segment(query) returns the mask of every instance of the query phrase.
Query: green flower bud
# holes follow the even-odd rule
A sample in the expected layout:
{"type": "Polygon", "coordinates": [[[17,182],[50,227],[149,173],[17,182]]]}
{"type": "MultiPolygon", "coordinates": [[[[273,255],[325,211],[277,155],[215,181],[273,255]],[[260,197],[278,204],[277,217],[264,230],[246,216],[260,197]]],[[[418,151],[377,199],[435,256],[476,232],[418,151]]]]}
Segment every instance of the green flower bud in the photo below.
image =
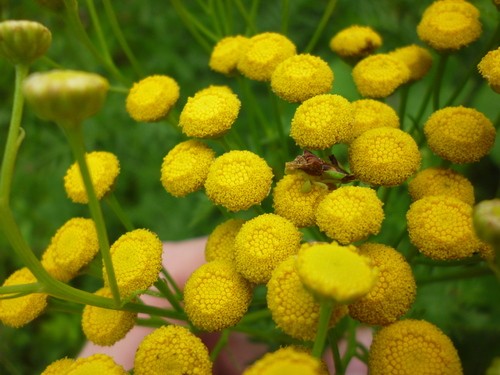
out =
{"type": "Polygon", "coordinates": [[[23,85],[23,91],[27,101],[39,117],[67,126],[77,126],[82,121],[98,112],[104,103],[109,86],[108,81],[100,75],[81,71],[61,70],[54,70],[49,72],[32,74],[25,81],[23,85]]]}
{"type": "Polygon", "coordinates": [[[38,22],[18,20],[9,20],[0,22],[0,56],[6,59],[14,65],[23,64],[28,65],[44,54],[50,46],[52,38],[51,33],[47,28],[38,22]]]}
{"type": "Polygon", "coordinates": [[[475,229],[478,237],[482,240],[492,245],[496,248],[500,248],[500,199],[495,199],[491,200],[486,200],[479,203],[474,207],[473,220],[475,229]]]}

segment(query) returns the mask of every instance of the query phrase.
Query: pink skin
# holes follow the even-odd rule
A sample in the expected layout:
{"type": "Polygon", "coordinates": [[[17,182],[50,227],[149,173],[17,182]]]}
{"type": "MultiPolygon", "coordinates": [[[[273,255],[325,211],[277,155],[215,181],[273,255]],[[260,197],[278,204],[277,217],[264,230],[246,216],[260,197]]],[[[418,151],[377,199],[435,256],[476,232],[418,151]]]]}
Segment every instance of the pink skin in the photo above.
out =
{"type": "MultiPolygon", "coordinates": [[[[170,274],[182,289],[191,273],[205,262],[204,252],[206,237],[184,241],[164,243],[163,264],[170,274]]],[[[262,344],[256,344],[248,341],[245,335],[238,333],[231,333],[228,344],[220,353],[214,365],[214,374],[226,375],[241,374],[246,366],[267,352],[267,347],[262,344]]],[[[115,361],[126,369],[132,369],[136,349],[145,336],[153,331],[153,328],[136,326],[121,340],[112,346],[104,347],[87,342],[79,355],[81,357],[86,357],[96,353],[104,353],[113,357],[115,361]]],[[[355,358],[351,361],[346,374],[351,375],[367,375],[367,369],[365,364],[355,358]]],[[[142,300],[147,304],[165,308],[171,305],[165,300],[143,295],[142,300]]],[[[372,342],[371,329],[361,328],[357,338],[367,346],[372,342]]],[[[202,339],[210,349],[217,343],[218,333],[202,335],[202,339]]],[[[331,353],[327,353],[325,357],[330,373],[334,373],[331,353]]],[[[340,342],[340,349],[342,354],[345,350],[345,342],[340,342]]]]}

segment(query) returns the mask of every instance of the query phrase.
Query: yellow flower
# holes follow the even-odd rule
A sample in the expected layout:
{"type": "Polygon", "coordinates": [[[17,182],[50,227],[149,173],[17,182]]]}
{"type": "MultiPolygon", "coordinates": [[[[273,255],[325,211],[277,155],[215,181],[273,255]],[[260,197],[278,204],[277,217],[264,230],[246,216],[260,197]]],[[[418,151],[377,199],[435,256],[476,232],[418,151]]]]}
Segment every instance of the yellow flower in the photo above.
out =
{"type": "Polygon", "coordinates": [[[478,69],[482,77],[486,79],[488,83],[495,92],[500,93],[500,47],[495,50],[489,51],[482,59],[478,65],[478,69]]]}
{"type": "Polygon", "coordinates": [[[212,375],[212,363],[210,360],[208,350],[201,340],[184,327],[173,325],[169,325],[160,327],[146,337],[141,343],[136,351],[134,365],[134,374],[139,375],[153,375],[165,373],[191,375],[212,375]]]}
{"type": "Polygon", "coordinates": [[[269,193],[271,186],[273,175],[272,169],[268,165],[266,161],[258,155],[246,150],[232,150],[216,158],[210,167],[208,175],[204,185],[207,195],[211,201],[218,205],[222,205],[230,211],[246,210],[252,206],[260,203],[269,193]]]}
{"type": "Polygon", "coordinates": [[[359,247],[360,254],[371,259],[374,268],[378,270],[379,276],[373,288],[369,293],[349,306],[349,315],[353,318],[365,324],[372,325],[386,325],[392,323],[408,312],[415,299],[416,293],[416,283],[410,266],[402,255],[393,248],[382,244],[372,243],[365,243],[359,247]]]}
{"type": "Polygon", "coordinates": [[[442,168],[428,168],[417,173],[415,177],[409,182],[408,187],[409,192],[413,201],[420,199],[426,196],[435,195],[445,195],[457,198],[472,206],[475,201],[473,186],[469,180],[454,170],[442,168]]]}
{"type": "Polygon", "coordinates": [[[435,1],[426,8],[422,17],[426,17],[433,13],[454,12],[458,12],[472,18],[479,18],[480,14],[479,10],[472,4],[467,1],[459,0],[438,0],[440,1],[435,1]]]}
{"type": "Polygon", "coordinates": [[[429,147],[434,153],[442,158],[458,164],[475,162],[487,154],[493,146],[495,140],[496,132],[492,123],[485,115],[473,108],[468,108],[461,106],[456,107],[447,107],[437,111],[432,114],[424,125],[424,131],[429,147]]]}
{"type": "Polygon", "coordinates": [[[266,354],[249,367],[243,372],[243,375],[281,375],[285,374],[292,375],[328,375],[328,371],[319,359],[304,351],[293,347],[285,347],[279,349],[274,352],[266,354]]]}
{"type": "Polygon", "coordinates": [[[299,147],[309,149],[324,149],[329,148],[346,137],[354,117],[352,105],[346,99],[339,95],[327,94],[316,96],[303,102],[296,110],[291,123],[290,135],[299,147]]]}
{"type": "MultiPolygon", "coordinates": [[[[300,279],[296,269],[296,256],[291,256],[284,261],[274,270],[270,279],[267,285],[267,303],[268,307],[271,312],[273,320],[279,328],[292,337],[300,340],[313,341],[316,336],[318,326],[320,306],[311,293],[305,289],[300,279]]],[[[332,313],[329,324],[330,327],[334,326],[347,312],[347,308],[344,304],[336,307],[332,313]]]]}
{"type": "Polygon", "coordinates": [[[231,127],[238,116],[241,104],[237,96],[227,86],[211,86],[198,92],[193,97],[189,97],[180,115],[179,124],[181,126],[183,133],[190,137],[205,138],[215,138],[224,135],[231,127]]]}
{"type": "Polygon", "coordinates": [[[320,230],[326,233],[330,238],[334,239],[342,244],[347,244],[365,239],[372,234],[377,234],[380,230],[382,222],[384,218],[383,203],[377,196],[375,190],[365,187],[345,186],[337,189],[329,193],[319,204],[316,210],[316,222],[320,230]]]}
{"type": "Polygon", "coordinates": [[[359,92],[363,97],[384,98],[390,95],[400,86],[407,82],[410,78],[410,71],[407,66],[402,60],[388,54],[377,54],[365,58],[356,64],[352,71],[352,75],[356,86],[359,92]]]}
{"type": "Polygon", "coordinates": [[[239,35],[234,36],[230,36],[223,38],[217,43],[212,51],[209,62],[210,68],[215,71],[227,75],[231,74],[236,70],[238,62],[249,46],[249,38],[239,35]]]}
{"type": "MultiPolygon", "coordinates": [[[[157,279],[162,266],[162,244],[156,234],[145,229],[137,229],[124,234],[117,240],[113,244],[110,249],[113,264],[117,283],[121,296],[125,297],[129,296],[132,292],[149,288],[157,279]]],[[[108,279],[106,269],[103,267],[103,275],[107,285],[108,279]]]]}
{"type": "Polygon", "coordinates": [[[371,375],[412,375],[416,374],[457,375],[463,374],[460,360],[451,340],[438,328],[431,323],[421,320],[412,320],[408,319],[396,322],[378,331],[374,337],[370,350],[368,366],[371,375]]]}
{"type": "Polygon", "coordinates": [[[188,279],[185,286],[184,293],[184,301],[185,311],[190,320],[196,327],[205,331],[219,331],[225,328],[231,327],[238,323],[248,309],[252,296],[252,289],[250,283],[241,276],[235,269],[233,264],[227,261],[221,260],[216,260],[204,264],[194,271],[188,279]]]}
{"type": "Polygon", "coordinates": [[[63,374],[68,375],[84,375],[95,374],[118,375],[127,375],[128,373],[122,366],[115,363],[112,357],[108,355],[98,353],[85,358],[79,358],[72,363],[68,370],[63,374]]]}
{"type": "Polygon", "coordinates": [[[72,218],[59,228],[52,238],[48,247],[42,255],[42,264],[49,274],[60,281],[67,282],[76,276],[82,267],[86,265],[92,260],[99,250],[99,245],[97,232],[93,220],[82,218],[72,218]]]}
{"type": "Polygon", "coordinates": [[[315,295],[321,298],[332,299],[338,303],[345,304],[351,303],[367,294],[373,287],[377,280],[377,270],[372,268],[369,259],[358,254],[355,247],[351,245],[347,246],[341,246],[336,243],[330,244],[315,244],[309,247],[301,248],[297,256],[296,267],[299,276],[305,287],[315,295]]]}
{"type": "Polygon", "coordinates": [[[234,263],[234,243],[236,235],[245,221],[241,219],[236,219],[232,218],[222,223],[217,226],[208,237],[205,249],[205,258],[207,262],[215,260],[225,260],[234,263]]]}
{"type": "MultiPolygon", "coordinates": [[[[11,298],[5,298],[9,295],[4,295],[2,299],[0,299],[0,321],[7,326],[17,328],[21,327],[29,323],[40,315],[44,310],[47,305],[47,294],[37,293],[33,293],[21,297],[11,298]]],[[[25,284],[36,283],[37,279],[33,275],[28,268],[23,267],[10,275],[4,282],[2,286],[9,286],[25,284]]]]}
{"type": "Polygon", "coordinates": [[[236,270],[242,274],[249,281],[260,284],[268,282],[274,269],[284,260],[290,256],[297,253],[300,247],[301,235],[299,231],[290,221],[275,214],[262,214],[248,221],[242,226],[235,239],[235,260],[236,270]]]}
{"type": "Polygon", "coordinates": [[[420,168],[421,157],[418,146],[414,140],[410,135],[399,129],[385,127],[372,129],[363,133],[350,144],[349,151],[349,162],[352,173],[360,180],[365,183],[373,185],[392,186],[400,185],[416,172],[420,168]]]}
{"type": "Polygon", "coordinates": [[[301,102],[314,96],[327,93],[331,90],[334,78],[333,72],[327,63],[319,57],[308,54],[300,54],[288,58],[278,65],[272,74],[271,79],[271,87],[274,93],[283,99],[289,102],[301,102]]]}
{"type": "Polygon", "coordinates": [[[74,359],[70,358],[63,358],[53,362],[45,368],[45,370],[40,374],[43,375],[57,375],[66,374],[70,367],[75,361],[74,359]]]}
{"type": "Polygon", "coordinates": [[[215,152],[209,147],[200,141],[194,140],[188,140],[178,144],[164,157],[161,169],[161,182],[164,188],[171,194],[176,197],[183,197],[202,188],[208,174],[209,167],[215,159],[215,152]]]}
{"type": "Polygon", "coordinates": [[[397,58],[402,60],[406,64],[409,69],[410,73],[410,80],[414,81],[418,80],[422,78],[427,74],[430,69],[432,65],[432,56],[428,50],[424,48],[414,44],[408,46],[399,48],[389,53],[389,55],[397,58]]]}
{"type": "Polygon", "coordinates": [[[0,23],[0,56],[6,59],[14,65],[22,64],[23,65],[28,65],[32,63],[38,58],[44,55],[47,50],[51,45],[52,37],[50,30],[38,22],[23,20],[7,20],[0,23]]]}
{"type": "Polygon", "coordinates": [[[342,30],[335,35],[330,41],[329,45],[332,51],[344,58],[361,58],[368,55],[381,46],[382,42],[381,36],[371,28],[366,26],[353,25],[342,30]]]}
{"type": "Polygon", "coordinates": [[[237,68],[242,74],[248,78],[259,81],[269,81],[273,72],[280,62],[296,54],[296,47],[287,37],[278,33],[270,32],[265,32],[256,35],[250,38],[248,47],[238,61],[237,68]]]}
{"type": "MultiPolygon", "coordinates": [[[[82,329],[88,340],[99,346],[109,346],[124,338],[127,333],[134,327],[137,313],[127,311],[107,309],[89,305],[86,305],[83,310],[82,317],[82,329]]],[[[94,295],[111,298],[112,294],[109,288],[104,287],[95,292],[94,295]]]]}
{"type": "MultiPolygon", "coordinates": [[[[106,194],[112,190],[120,170],[119,162],[116,156],[110,152],[98,151],[93,151],[85,155],[95,192],[98,199],[102,199],[106,194]]],[[[67,171],[64,180],[64,187],[69,198],[75,203],[80,203],[84,204],[88,203],[88,196],[83,182],[78,164],[75,161],[67,171]]]]}
{"type": "Polygon", "coordinates": [[[468,204],[456,198],[442,195],[424,197],[411,204],[406,216],[407,217],[408,231],[411,242],[418,248],[421,253],[433,259],[447,260],[454,259],[462,259],[470,256],[481,247],[481,243],[474,232],[472,220],[472,207],[468,204]]]}

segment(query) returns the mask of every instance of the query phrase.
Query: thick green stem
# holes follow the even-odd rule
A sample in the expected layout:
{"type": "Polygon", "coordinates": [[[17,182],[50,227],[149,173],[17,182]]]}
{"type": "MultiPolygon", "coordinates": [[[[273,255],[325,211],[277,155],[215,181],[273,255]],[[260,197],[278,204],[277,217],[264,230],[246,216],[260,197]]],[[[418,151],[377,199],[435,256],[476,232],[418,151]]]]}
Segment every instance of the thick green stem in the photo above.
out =
{"type": "Polygon", "coordinates": [[[169,302],[174,308],[177,312],[181,313],[185,313],[182,307],[174,294],[170,289],[168,285],[163,281],[165,280],[159,279],[155,284],[156,287],[160,292],[169,302]]]}
{"type": "Polygon", "coordinates": [[[327,336],[328,328],[332,312],[335,304],[333,300],[325,299],[320,302],[320,312],[319,319],[318,328],[312,351],[312,355],[318,359],[322,357],[323,349],[324,351],[325,341],[327,336]]]}
{"type": "Polygon", "coordinates": [[[210,358],[213,363],[217,358],[221,351],[228,343],[228,342],[230,331],[229,329],[224,329],[226,330],[223,330],[216,344],[212,350],[210,354],[210,358]]]}
{"type": "Polygon", "coordinates": [[[134,225],[132,223],[116,198],[115,194],[111,191],[110,193],[106,195],[105,200],[109,207],[110,207],[122,224],[127,231],[131,231],[135,229],[134,225]]]}
{"type": "Polygon", "coordinates": [[[442,83],[445,72],[446,65],[449,55],[447,54],[441,54],[439,58],[438,65],[436,73],[436,77],[433,83],[434,90],[433,99],[433,108],[435,112],[440,108],[440,96],[442,83]]]}
{"type": "MultiPolygon", "coordinates": [[[[6,295],[10,295],[14,293],[19,294],[24,294],[37,293],[41,292],[43,287],[41,283],[35,282],[36,283],[22,284],[13,285],[5,286],[0,286],[0,299],[6,298],[5,294],[6,295]]],[[[10,296],[6,297],[10,299],[10,296]]]]}
{"type": "Polygon", "coordinates": [[[324,30],[329,20],[332,15],[338,0],[329,0],[322,17],[312,37],[304,51],[304,53],[309,53],[313,50],[324,30]]]}

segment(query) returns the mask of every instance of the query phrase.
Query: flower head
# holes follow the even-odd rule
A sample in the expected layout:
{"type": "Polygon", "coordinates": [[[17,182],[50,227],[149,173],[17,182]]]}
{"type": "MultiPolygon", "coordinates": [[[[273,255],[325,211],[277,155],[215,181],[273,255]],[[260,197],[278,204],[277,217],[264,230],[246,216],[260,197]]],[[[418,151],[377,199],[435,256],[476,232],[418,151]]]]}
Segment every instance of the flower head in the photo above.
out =
{"type": "Polygon", "coordinates": [[[153,122],[158,121],[164,118],[175,104],[179,98],[179,86],[173,78],[163,75],[153,75],[145,78],[138,82],[134,83],[127,96],[126,101],[126,109],[129,114],[135,121],[142,122],[153,122]]]}
{"type": "Polygon", "coordinates": [[[215,71],[227,75],[231,74],[236,70],[238,62],[249,46],[249,38],[239,35],[234,36],[230,36],[223,38],[217,43],[212,51],[209,62],[210,68],[215,71]]]}
{"type": "Polygon", "coordinates": [[[337,33],[330,41],[329,45],[332,51],[344,58],[362,58],[368,55],[381,46],[382,40],[381,36],[371,28],[367,26],[352,25],[352,26],[346,28],[337,33]]]}
{"type": "Polygon", "coordinates": [[[0,23],[0,56],[6,59],[14,65],[22,64],[28,65],[35,61],[39,57],[43,56],[51,44],[52,38],[51,31],[38,22],[23,20],[7,20],[0,23]]]}
{"type": "Polygon", "coordinates": [[[207,177],[210,166],[215,159],[215,152],[205,144],[196,140],[188,140],[178,144],[164,157],[161,169],[161,182],[164,188],[171,194],[176,197],[181,197],[198,190],[202,188],[207,177]]]}
{"type": "Polygon", "coordinates": [[[241,219],[236,219],[232,218],[222,223],[217,226],[208,237],[205,249],[205,258],[207,262],[215,260],[225,260],[234,263],[234,242],[238,232],[245,221],[241,219]]]}
{"type": "Polygon", "coordinates": [[[450,339],[437,327],[425,321],[408,319],[399,321],[381,329],[374,337],[370,350],[368,366],[370,374],[375,375],[429,374],[452,375],[459,375],[463,373],[459,357],[450,339]]]}
{"type": "Polygon", "coordinates": [[[432,56],[428,50],[424,48],[414,44],[399,48],[389,53],[389,55],[397,58],[402,60],[406,64],[409,69],[410,73],[410,80],[414,81],[418,80],[422,78],[427,74],[430,69],[432,65],[432,56]]]}
{"type": "Polygon", "coordinates": [[[66,357],[55,361],[48,365],[45,369],[41,374],[42,375],[55,375],[66,374],[70,367],[75,361],[74,359],[66,357]]]}
{"type": "Polygon", "coordinates": [[[268,194],[270,190],[273,176],[272,170],[264,159],[257,155],[249,151],[243,150],[232,150],[218,157],[210,166],[208,175],[204,185],[208,197],[216,204],[224,206],[230,211],[234,211],[245,210],[256,204],[259,204],[268,194]]]}
{"type": "Polygon", "coordinates": [[[490,86],[495,92],[500,93],[500,47],[495,50],[490,51],[485,55],[477,66],[479,71],[483,78],[485,78],[490,86]]]}
{"type": "Polygon", "coordinates": [[[106,354],[98,353],[85,358],[79,358],[73,362],[64,374],[67,375],[81,375],[96,374],[119,375],[127,375],[128,373],[122,366],[114,362],[113,358],[106,354]]]}
{"type": "Polygon", "coordinates": [[[434,112],[429,118],[424,125],[424,132],[430,149],[436,154],[442,158],[458,164],[475,162],[487,154],[493,146],[495,140],[496,132],[492,123],[485,115],[473,108],[468,108],[461,106],[456,107],[447,107],[434,112]]]}
{"type": "Polygon", "coordinates": [[[410,135],[399,129],[383,127],[385,128],[379,128],[371,129],[363,133],[350,144],[349,151],[349,164],[351,168],[351,172],[361,181],[372,185],[393,186],[400,185],[420,168],[421,157],[418,146],[414,140],[410,135]]]}

